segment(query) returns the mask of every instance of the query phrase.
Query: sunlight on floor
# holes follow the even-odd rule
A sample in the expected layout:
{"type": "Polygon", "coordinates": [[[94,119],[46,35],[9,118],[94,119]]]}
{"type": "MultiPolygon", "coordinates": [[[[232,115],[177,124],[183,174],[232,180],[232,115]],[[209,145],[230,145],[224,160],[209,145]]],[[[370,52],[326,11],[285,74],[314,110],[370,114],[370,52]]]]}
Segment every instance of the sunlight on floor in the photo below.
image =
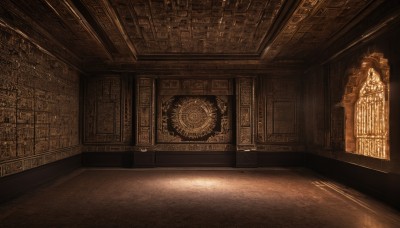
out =
{"type": "Polygon", "coordinates": [[[226,182],[220,179],[209,177],[195,177],[191,178],[170,178],[162,180],[161,179],[160,185],[161,183],[163,187],[170,189],[181,190],[214,190],[223,189],[227,188],[226,182]]]}

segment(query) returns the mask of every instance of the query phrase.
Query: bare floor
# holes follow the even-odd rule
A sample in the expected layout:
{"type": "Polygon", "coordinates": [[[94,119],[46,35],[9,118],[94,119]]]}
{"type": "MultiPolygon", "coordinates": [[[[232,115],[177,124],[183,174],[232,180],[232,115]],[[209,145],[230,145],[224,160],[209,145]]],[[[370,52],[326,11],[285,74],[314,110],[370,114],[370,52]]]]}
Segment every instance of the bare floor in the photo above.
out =
{"type": "Polygon", "coordinates": [[[0,206],[0,227],[400,227],[400,213],[362,194],[321,177],[305,169],[220,169],[83,169],[40,188],[22,197],[0,206]]]}

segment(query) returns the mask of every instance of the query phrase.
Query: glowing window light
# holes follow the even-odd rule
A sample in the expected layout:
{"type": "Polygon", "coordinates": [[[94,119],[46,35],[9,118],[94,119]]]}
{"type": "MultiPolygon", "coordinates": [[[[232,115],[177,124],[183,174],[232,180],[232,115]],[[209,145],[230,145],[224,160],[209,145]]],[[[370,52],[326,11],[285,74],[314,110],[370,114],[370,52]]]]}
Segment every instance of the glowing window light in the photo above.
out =
{"type": "Polygon", "coordinates": [[[388,112],[385,97],[385,86],[377,72],[372,67],[368,71],[368,75],[359,92],[359,97],[355,105],[355,126],[354,126],[356,141],[356,149],[355,153],[376,158],[387,159],[388,156],[386,152],[388,130],[387,121],[388,112]]]}
{"type": "Polygon", "coordinates": [[[383,53],[374,52],[366,55],[362,58],[359,67],[349,67],[347,71],[348,77],[342,100],[340,104],[344,107],[345,135],[345,152],[381,159],[390,160],[389,127],[389,112],[390,68],[388,59],[384,57],[383,53]]]}

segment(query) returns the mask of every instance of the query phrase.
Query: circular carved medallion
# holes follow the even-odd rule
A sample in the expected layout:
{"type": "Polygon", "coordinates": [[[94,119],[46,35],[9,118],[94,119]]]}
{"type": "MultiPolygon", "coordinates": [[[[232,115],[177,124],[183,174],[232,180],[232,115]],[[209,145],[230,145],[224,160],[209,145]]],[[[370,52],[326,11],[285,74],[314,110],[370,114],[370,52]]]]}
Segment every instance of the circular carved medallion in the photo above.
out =
{"type": "Polygon", "coordinates": [[[217,116],[216,109],[213,104],[205,99],[199,98],[192,98],[188,97],[180,100],[177,105],[173,108],[171,117],[172,123],[172,127],[181,135],[191,139],[195,139],[203,137],[211,133],[215,127],[217,120],[217,116]]]}

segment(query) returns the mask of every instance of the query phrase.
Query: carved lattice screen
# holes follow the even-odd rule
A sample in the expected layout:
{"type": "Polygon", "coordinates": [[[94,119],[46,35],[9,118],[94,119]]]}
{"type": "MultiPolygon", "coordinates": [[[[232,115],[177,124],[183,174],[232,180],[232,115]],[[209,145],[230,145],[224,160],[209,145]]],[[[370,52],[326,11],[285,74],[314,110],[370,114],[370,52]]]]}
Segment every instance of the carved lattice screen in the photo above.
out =
{"type": "Polygon", "coordinates": [[[355,110],[355,125],[356,147],[356,153],[368,156],[385,159],[387,158],[385,151],[386,151],[387,132],[388,128],[386,119],[387,113],[385,102],[385,87],[376,71],[371,67],[368,72],[368,76],[361,88],[359,93],[359,97],[356,103],[355,110]]]}
{"type": "Polygon", "coordinates": [[[381,53],[373,53],[363,58],[359,69],[355,68],[350,69],[351,75],[349,76],[342,102],[345,109],[345,142],[346,152],[382,159],[390,159],[389,151],[389,74],[390,70],[388,62],[381,53]]]}

